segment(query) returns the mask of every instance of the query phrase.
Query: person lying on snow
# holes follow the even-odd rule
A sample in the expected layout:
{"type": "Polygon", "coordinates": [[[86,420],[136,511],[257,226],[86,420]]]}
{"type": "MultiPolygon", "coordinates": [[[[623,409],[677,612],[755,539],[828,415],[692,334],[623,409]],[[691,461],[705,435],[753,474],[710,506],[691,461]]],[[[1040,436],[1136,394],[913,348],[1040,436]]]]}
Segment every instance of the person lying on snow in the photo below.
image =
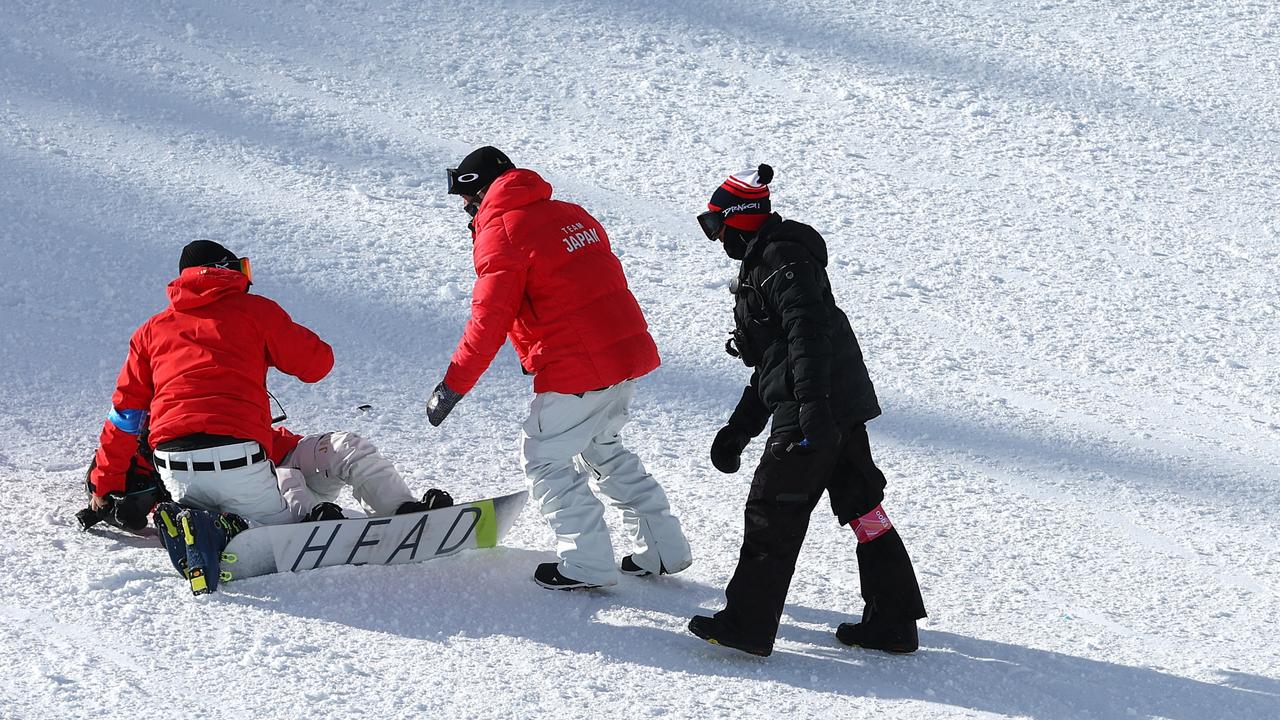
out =
{"type": "Polygon", "coordinates": [[[253,523],[272,524],[341,518],[341,509],[332,501],[345,483],[369,513],[382,515],[422,511],[452,504],[448,494],[435,489],[416,500],[392,464],[380,455],[372,444],[353,433],[338,432],[303,437],[272,425],[265,378],[269,366],[313,384],[326,376],[333,366],[332,348],[309,329],[295,322],[274,301],[249,293],[252,278],[250,264],[214,241],[198,240],[184,246],[179,261],[179,277],[167,286],[171,305],[145,322],[132,336],[89,476],[90,509],[101,512],[111,505],[111,494],[126,492],[128,472],[138,452],[140,435],[146,428],[155,471],[174,502],[158,503],[152,519],[176,567],[191,580],[194,592],[205,588],[211,572],[215,588],[221,551],[232,536],[253,523]]]}

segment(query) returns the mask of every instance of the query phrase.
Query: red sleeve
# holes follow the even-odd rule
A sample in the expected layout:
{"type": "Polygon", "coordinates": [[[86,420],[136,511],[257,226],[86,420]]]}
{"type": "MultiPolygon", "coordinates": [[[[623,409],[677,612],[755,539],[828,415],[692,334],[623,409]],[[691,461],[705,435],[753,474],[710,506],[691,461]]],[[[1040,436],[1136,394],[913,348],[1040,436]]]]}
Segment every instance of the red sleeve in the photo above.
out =
{"type": "Polygon", "coordinates": [[[270,308],[263,318],[266,323],[266,338],[269,363],[283,372],[308,383],[318,382],[326,376],[333,367],[334,359],[332,348],[306,327],[293,321],[287,312],[271,301],[263,298],[270,308]]]}
{"type": "Polygon", "coordinates": [[[303,436],[293,433],[283,426],[278,426],[272,428],[272,444],[269,454],[272,463],[278,465],[283,461],[284,457],[296,447],[303,436]]]}
{"type": "Polygon", "coordinates": [[[443,380],[450,389],[463,394],[469,392],[489,366],[506,339],[522,302],[528,270],[529,258],[508,236],[502,223],[498,220],[477,234],[473,254],[477,277],[473,290],[471,315],[443,380]]]}
{"type": "Polygon", "coordinates": [[[96,466],[89,477],[95,494],[100,497],[112,492],[123,492],[126,485],[126,474],[139,446],[139,434],[118,419],[121,413],[148,411],[154,393],[149,356],[146,351],[145,341],[147,326],[143,325],[131,338],[128,355],[119,375],[112,401],[113,411],[103,426],[95,459],[96,466]]]}

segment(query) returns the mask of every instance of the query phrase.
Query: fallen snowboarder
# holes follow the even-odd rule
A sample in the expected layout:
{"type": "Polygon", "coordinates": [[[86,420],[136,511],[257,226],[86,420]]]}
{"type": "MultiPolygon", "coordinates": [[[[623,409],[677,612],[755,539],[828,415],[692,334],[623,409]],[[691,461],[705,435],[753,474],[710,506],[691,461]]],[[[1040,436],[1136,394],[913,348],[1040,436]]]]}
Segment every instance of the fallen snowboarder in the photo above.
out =
{"type": "Polygon", "coordinates": [[[343,512],[333,501],[343,485],[350,485],[357,499],[371,514],[417,513],[453,504],[447,492],[433,489],[417,500],[393,466],[369,442],[352,433],[337,432],[303,437],[273,426],[265,381],[269,366],[308,382],[318,382],[332,370],[333,354],[330,346],[268,298],[248,293],[252,277],[250,264],[214,241],[198,240],[183,247],[179,262],[180,276],[168,285],[170,306],[151,318],[133,333],[89,476],[90,512],[110,515],[119,502],[113,495],[127,496],[127,477],[146,429],[154,468],[174,502],[157,505],[156,527],[177,568],[190,579],[195,593],[214,590],[221,553],[229,539],[252,523],[267,525],[342,518],[343,512]],[[205,579],[211,572],[215,582],[212,588],[205,579]]]}

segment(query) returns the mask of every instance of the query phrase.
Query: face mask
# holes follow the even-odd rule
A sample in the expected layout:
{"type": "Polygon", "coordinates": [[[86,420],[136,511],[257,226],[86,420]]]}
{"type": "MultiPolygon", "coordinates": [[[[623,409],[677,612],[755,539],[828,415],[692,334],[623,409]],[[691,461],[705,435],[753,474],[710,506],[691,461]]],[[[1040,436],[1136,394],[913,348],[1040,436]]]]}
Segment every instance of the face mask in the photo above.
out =
{"type": "Polygon", "coordinates": [[[472,218],[474,218],[478,212],[480,203],[477,199],[464,205],[464,211],[472,218]]]}
{"type": "Polygon", "coordinates": [[[736,228],[726,227],[724,231],[723,245],[726,253],[730,258],[739,261],[744,259],[747,251],[748,241],[746,237],[736,228]]]}

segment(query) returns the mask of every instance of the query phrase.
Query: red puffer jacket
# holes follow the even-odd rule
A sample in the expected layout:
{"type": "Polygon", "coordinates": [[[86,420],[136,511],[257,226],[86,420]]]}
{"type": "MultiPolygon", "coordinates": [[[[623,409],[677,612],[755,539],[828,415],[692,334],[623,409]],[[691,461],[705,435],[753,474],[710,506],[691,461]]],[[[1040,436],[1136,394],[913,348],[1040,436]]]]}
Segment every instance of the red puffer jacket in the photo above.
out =
{"type": "Polygon", "coordinates": [[[247,293],[248,279],[237,270],[197,267],[187,269],[167,287],[171,306],[147,321],[133,334],[112,400],[113,410],[102,431],[92,481],[97,495],[123,490],[130,458],[136,449],[142,412],[149,412],[149,440],[153,447],[166,441],[197,433],[224,435],[256,441],[270,453],[280,441],[273,434],[266,385],[266,373],[270,366],[310,383],[320,381],[333,368],[333,349],[308,329],[294,322],[278,304],[264,297],[247,293]]]}
{"type": "Polygon", "coordinates": [[[612,252],[603,227],[580,206],[551,199],[552,187],[533,171],[522,169],[506,172],[489,187],[476,217],[473,258],[477,274],[470,317],[445,377],[445,384],[458,393],[470,392],[509,335],[525,369],[535,375],[534,392],[581,393],[642,376],[659,366],[657,349],[638,304],[628,287],[620,261],[612,252]]]}

